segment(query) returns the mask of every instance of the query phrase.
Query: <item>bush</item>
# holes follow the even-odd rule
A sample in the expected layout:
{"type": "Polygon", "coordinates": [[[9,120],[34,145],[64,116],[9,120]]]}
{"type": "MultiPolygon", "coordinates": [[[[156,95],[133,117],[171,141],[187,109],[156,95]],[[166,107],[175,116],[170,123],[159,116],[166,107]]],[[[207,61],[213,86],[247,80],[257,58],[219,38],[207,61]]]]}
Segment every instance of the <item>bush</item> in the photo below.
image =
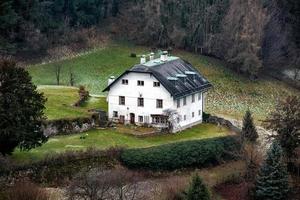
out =
{"type": "Polygon", "coordinates": [[[203,112],[203,121],[206,122],[207,122],[207,121],[211,115],[208,113],[203,112]]]}
{"type": "Polygon", "coordinates": [[[7,200],[46,200],[50,199],[49,196],[49,194],[43,189],[32,183],[31,182],[21,181],[16,184],[11,188],[7,191],[7,200]]]}
{"type": "Polygon", "coordinates": [[[228,137],[224,137],[202,140],[188,141],[169,144],[147,148],[134,149],[130,149],[124,150],[121,156],[121,162],[125,165],[130,168],[142,169],[159,170],[171,170],[183,168],[188,167],[201,167],[209,165],[214,165],[220,163],[220,161],[225,160],[234,159],[234,153],[232,153],[240,147],[235,137],[229,136],[228,137]]]}

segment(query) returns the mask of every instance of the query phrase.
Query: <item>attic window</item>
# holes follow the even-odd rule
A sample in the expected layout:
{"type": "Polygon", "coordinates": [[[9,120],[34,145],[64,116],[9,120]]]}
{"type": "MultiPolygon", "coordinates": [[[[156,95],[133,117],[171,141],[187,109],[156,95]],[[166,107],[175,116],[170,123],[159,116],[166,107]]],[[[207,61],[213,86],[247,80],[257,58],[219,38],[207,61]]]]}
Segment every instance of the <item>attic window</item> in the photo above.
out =
{"type": "Polygon", "coordinates": [[[122,84],[124,85],[128,85],[128,80],[126,79],[122,79],[122,84]]]}
{"type": "Polygon", "coordinates": [[[160,87],[160,82],[153,82],[153,87],[160,87]]]}
{"type": "Polygon", "coordinates": [[[138,80],[137,83],[138,86],[144,86],[144,81],[138,80]]]}

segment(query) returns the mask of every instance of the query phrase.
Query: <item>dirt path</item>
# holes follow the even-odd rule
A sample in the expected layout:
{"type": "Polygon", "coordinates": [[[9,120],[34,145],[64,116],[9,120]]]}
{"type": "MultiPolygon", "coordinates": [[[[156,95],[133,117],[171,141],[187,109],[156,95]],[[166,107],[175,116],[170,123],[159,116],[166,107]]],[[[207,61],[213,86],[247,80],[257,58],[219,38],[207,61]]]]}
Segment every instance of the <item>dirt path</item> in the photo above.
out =
{"type": "MultiPolygon", "coordinates": [[[[269,147],[271,142],[270,141],[268,138],[272,133],[271,131],[267,130],[261,126],[256,126],[257,131],[259,136],[258,141],[259,146],[262,148],[260,148],[264,154],[269,147]]],[[[244,123],[240,120],[238,120],[228,117],[229,116],[218,115],[216,116],[221,117],[231,122],[232,124],[240,129],[242,129],[242,125],[244,123]]]]}

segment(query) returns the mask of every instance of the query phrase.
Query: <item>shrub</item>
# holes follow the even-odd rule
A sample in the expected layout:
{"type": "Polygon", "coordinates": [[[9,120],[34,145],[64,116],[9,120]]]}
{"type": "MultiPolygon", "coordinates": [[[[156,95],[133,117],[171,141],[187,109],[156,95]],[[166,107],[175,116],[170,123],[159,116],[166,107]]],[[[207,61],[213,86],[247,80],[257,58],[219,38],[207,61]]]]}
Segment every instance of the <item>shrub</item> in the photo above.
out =
{"type": "Polygon", "coordinates": [[[79,89],[78,93],[79,95],[79,99],[75,104],[76,107],[81,106],[88,100],[90,96],[88,91],[86,90],[84,86],[80,86],[79,89]]]}
{"type": "Polygon", "coordinates": [[[232,153],[240,147],[235,137],[230,136],[224,137],[202,140],[187,141],[183,142],[174,143],[158,146],[148,148],[132,149],[125,149],[121,155],[121,162],[130,168],[144,169],[157,170],[171,170],[183,168],[188,167],[200,167],[210,165],[214,165],[219,163],[223,160],[234,159],[234,153],[232,153]]]}
{"type": "Polygon", "coordinates": [[[186,199],[189,200],[210,200],[210,195],[208,190],[206,186],[203,182],[203,181],[200,176],[196,174],[192,179],[192,181],[189,187],[186,195],[186,199]]]}
{"type": "Polygon", "coordinates": [[[14,186],[7,191],[7,200],[46,200],[50,199],[49,196],[49,195],[45,190],[30,182],[24,181],[23,181],[16,183],[14,186]]]}
{"type": "Polygon", "coordinates": [[[208,113],[203,112],[203,121],[206,122],[207,122],[207,121],[211,115],[208,113]]]}
{"type": "Polygon", "coordinates": [[[134,57],[137,57],[136,53],[132,53],[131,52],[130,57],[136,58],[134,57]]]}

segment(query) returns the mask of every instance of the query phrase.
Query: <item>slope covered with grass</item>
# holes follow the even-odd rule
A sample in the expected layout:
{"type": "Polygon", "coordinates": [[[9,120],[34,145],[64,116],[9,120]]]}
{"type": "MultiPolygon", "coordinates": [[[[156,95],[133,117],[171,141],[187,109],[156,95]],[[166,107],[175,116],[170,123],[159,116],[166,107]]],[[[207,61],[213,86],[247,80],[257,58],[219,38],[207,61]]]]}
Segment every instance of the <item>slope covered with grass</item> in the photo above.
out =
{"type": "Polygon", "coordinates": [[[78,88],[73,87],[53,86],[42,86],[38,87],[38,92],[42,92],[47,99],[44,112],[48,120],[66,118],[86,117],[91,114],[87,111],[90,109],[100,109],[107,110],[107,103],[105,97],[90,97],[87,103],[80,107],[75,107],[74,104],[79,98],[78,92],[78,88]]]}
{"type": "MultiPolygon", "coordinates": [[[[225,115],[234,118],[241,119],[248,107],[253,113],[256,121],[264,119],[270,111],[274,109],[277,100],[292,94],[296,95],[300,95],[299,91],[293,89],[279,81],[269,78],[261,78],[255,81],[251,81],[226,68],[225,63],[213,58],[198,55],[184,51],[173,51],[172,54],[181,57],[194,65],[214,85],[213,89],[209,91],[206,101],[206,111],[211,113],[225,115]]],[[[138,63],[140,59],[130,57],[131,53],[141,54],[144,53],[149,53],[149,48],[136,46],[125,43],[113,43],[103,49],[96,50],[90,53],[74,58],[60,61],[54,63],[29,66],[28,69],[33,78],[34,83],[38,85],[50,85],[55,84],[55,74],[54,70],[56,65],[62,65],[62,84],[68,85],[69,71],[71,69],[75,75],[75,81],[76,85],[84,85],[91,93],[100,94],[107,84],[107,80],[111,75],[118,76],[125,70],[138,63]]]]}
{"type": "Polygon", "coordinates": [[[40,147],[38,147],[29,151],[22,151],[16,150],[13,155],[14,160],[23,161],[35,160],[43,158],[47,154],[63,152],[67,150],[76,150],[85,149],[89,147],[93,147],[101,149],[105,149],[118,146],[130,148],[155,146],[173,142],[190,140],[211,138],[224,136],[230,134],[230,131],[226,128],[222,128],[212,124],[201,124],[189,129],[187,129],[178,134],[172,134],[158,135],[150,137],[140,138],[132,135],[121,133],[114,129],[96,130],[92,130],[82,134],[88,134],[85,139],[80,139],[81,134],[68,135],[64,136],[58,136],[50,138],[47,143],[46,143],[40,147]]]}

